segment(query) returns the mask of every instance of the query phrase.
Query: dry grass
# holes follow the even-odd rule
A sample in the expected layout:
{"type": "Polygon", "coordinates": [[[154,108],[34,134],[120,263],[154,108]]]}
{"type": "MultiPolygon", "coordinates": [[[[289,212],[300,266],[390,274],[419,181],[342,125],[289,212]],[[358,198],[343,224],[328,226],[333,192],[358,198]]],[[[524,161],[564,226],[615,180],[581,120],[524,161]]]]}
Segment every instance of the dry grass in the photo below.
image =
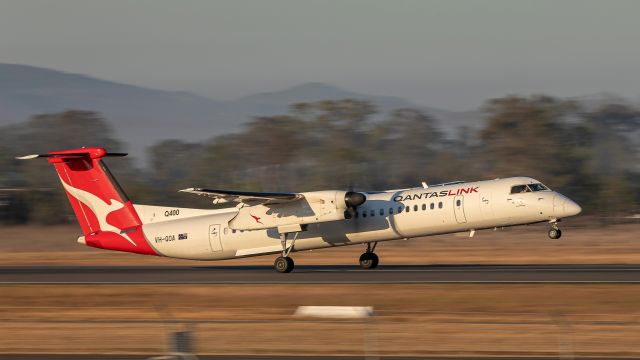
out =
{"type": "MultiPolygon", "coordinates": [[[[515,264],[538,263],[542,264],[611,263],[640,263],[640,224],[619,225],[607,227],[572,227],[568,221],[563,227],[564,231],[562,240],[551,240],[546,237],[547,225],[543,224],[512,228],[496,231],[489,230],[479,231],[472,239],[466,234],[443,235],[402,241],[380,243],[377,250],[383,264],[515,264]]],[[[74,241],[80,234],[78,226],[36,227],[3,227],[0,245],[0,265],[186,265],[203,264],[197,262],[106,251],[87,247],[74,241]]],[[[362,245],[303,252],[294,254],[297,264],[355,264],[363,249],[362,245]]],[[[217,262],[221,265],[272,264],[273,256],[260,257],[217,262]]]]}
{"type": "Polygon", "coordinates": [[[231,354],[363,354],[365,344],[378,354],[412,355],[547,355],[567,354],[608,356],[640,355],[640,287],[633,285],[468,285],[187,285],[169,286],[147,285],[113,285],[91,286],[70,285],[2,286],[0,302],[0,348],[4,353],[19,352],[159,353],[166,349],[166,333],[171,330],[189,329],[194,332],[196,351],[200,353],[231,354]],[[327,305],[374,306],[377,315],[369,321],[321,320],[294,318],[292,313],[299,305],[327,305]]]}
{"type": "MultiPolygon", "coordinates": [[[[157,354],[167,349],[167,332],[186,328],[194,331],[196,351],[200,353],[231,354],[336,354],[363,355],[365,346],[377,354],[416,355],[549,355],[640,356],[640,285],[444,285],[425,284],[421,285],[165,285],[0,285],[0,352],[121,353],[157,354]],[[299,305],[335,305],[374,306],[377,315],[370,321],[319,320],[294,318],[292,314],[299,305]]],[[[561,241],[547,240],[545,225],[478,232],[474,238],[452,235],[438,236],[416,240],[381,243],[377,249],[384,264],[640,263],[640,228],[637,224],[620,225],[603,228],[573,227],[568,222],[561,241]]],[[[59,227],[4,227],[0,244],[0,265],[194,265],[198,262],[126,254],[88,248],[74,242],[79,232],[76,226],[59,227]]],[[[354,264],[363,248],[355,246],[294,254],[297,264],[354,264]]],[[[272,264],[272,256],[215,263],[220,264],[272,264]]]]}

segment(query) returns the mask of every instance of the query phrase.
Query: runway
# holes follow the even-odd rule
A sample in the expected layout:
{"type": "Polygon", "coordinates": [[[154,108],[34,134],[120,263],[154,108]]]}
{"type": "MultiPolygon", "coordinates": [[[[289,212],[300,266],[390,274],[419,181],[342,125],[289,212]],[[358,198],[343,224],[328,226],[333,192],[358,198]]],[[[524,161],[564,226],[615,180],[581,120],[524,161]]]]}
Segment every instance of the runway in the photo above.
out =
{"type": "Polygon", "coordinates": [[[161,267],[141,266],[58,266],[0,267],[0,284],[402,284],[425,283],[640,283],[640,265],[386,265],[373,270],[362,270],[356,266],[304,266],[297,266],[293,273],[285,274],[276,273],[270,266],[165,266],[161,267]]]}
{"type": "MultiPolygon", "coordinates": [[[[391,360],[545,360],[558,359],[558,356],[541,357],[517,356],[500,356],[492,357],[488,356],[450,357],[445,356],[441,357],[413,357],[391,356],[323,356],[319,355],[313,356],[260,356],[252,355],[248,356],[242,355],[231,356],[221,355],[200,355],[194,359],[207,360],[366,360],[370,359],[391,360]]],[[[107,355],[89,354],[85,355],[41,354],[0,354],[0,360],[108,360],[138,360],[153,359],[155,356],[139,355],[107,355]]],[[[638,359],[633,357],[576,357],[570,359],[599,360],[624,359],[629,360],[638,359]]],[[[174,359],[179,359],[179,357],[175,357],[174,359]]]]}
{"type": "MultiPolygon", "coordinates": [[[[323,356],[319,355],[313,356],[260,356],[252,355],[248,356],[242,355],[231,356],[221,355],[200,355],[194,359],[207,360],[366,360],[370,359],[391,360],[545,360],[558,359],[558,356],[541,357],[517,356],[500,356],[492,357],[488,356],[450,357],[445,356],[441,357],[413,357],[391,356],[323,356]]],[[[46,354],[0,354],[0,360],[89,360],[138,360],[153,359],[155,356],[139,355],[100,355],[96,354],[78,355],[46,354]]],[[[618,359],[617,357],[573,357],[572,355],[571,359],[597,360],[605,360],[618,359]]],[[[632,360],[638,358],[630,357],[620,357],[619,359],[632,360]]],[[[176,357],[174,359],[180,359],[176,357]]]]}

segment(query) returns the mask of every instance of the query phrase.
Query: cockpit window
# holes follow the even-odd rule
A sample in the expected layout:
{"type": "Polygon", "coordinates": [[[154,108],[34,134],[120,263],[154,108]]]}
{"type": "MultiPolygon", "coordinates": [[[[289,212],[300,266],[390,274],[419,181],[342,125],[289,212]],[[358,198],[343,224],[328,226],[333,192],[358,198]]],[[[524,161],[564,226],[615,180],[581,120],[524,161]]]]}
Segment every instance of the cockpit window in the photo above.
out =
{"type": "Polygon", "coordinates": [[[531,190],[535,192],[536,191],[540,191],[549,190],[546,186],[540,183],[536,183],[532,184],[529,184],[528,186],[531,190]]]}
{"type": "Polygon", "coordinates": [[[523,185],[518,185],[512,186],[511,190],[511,194],[523,193],[528,192],[535,192],[540,191],[549,190],[546,186],[540,183],[533,183],[535,184],[523,185]]]}
{"type": "Polygon", "coordinates": [[[527,192],[532,191],[526,186],[528,185],[516,185],[511,188],[511,194],[514,194],[527,192]]]}

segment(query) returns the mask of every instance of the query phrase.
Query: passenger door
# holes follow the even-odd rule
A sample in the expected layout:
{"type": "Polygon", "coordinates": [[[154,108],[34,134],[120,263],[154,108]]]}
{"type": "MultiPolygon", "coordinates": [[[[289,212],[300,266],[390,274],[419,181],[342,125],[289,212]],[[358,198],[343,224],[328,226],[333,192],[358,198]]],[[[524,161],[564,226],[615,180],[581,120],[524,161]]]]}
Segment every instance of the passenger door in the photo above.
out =
{"type": "Polygon", "coordinates": [[[458,195],[454,197],[454,209],[456,220],[459,223],[466,223],[466,218],[464,210],[464,196],[462,195],[458,195]]]}
{"type": "Polygon", "coordinates": [[[210,225],[209,230],[209,238],[211,249],[213,252],[217,252],[222,251],[222,248],[220,236],[220,225],[218,224],[213,224],[215,225],[210,225]]]}

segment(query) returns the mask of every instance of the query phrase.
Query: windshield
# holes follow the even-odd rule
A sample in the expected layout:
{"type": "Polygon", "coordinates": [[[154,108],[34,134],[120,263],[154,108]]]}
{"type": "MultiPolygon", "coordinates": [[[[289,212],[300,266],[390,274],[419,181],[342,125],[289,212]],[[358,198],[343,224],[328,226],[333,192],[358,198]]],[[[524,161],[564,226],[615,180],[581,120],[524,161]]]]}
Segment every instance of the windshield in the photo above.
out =
{"type": "Polygon", "coordinates": [[[523,185],[516,185],[511,187],[511,194],[530,192],[535,192],[540,191],[549,190],[546,186],[540,183],[533,183],[535,184],[523,185]]]}
{"type": "Polygon", "coordinates": [[[528,186],[531,190],[532,191],[538,191],[549,190],[546,186],[540,183],[535,183],[533,184],[529,184],[528,186]]]}
{"type": "Polygon", "coordinates": [[[513,194],[527,192],[532,191],[525,185],[516,185],[511,188],[511,194],[513,194]]]}

